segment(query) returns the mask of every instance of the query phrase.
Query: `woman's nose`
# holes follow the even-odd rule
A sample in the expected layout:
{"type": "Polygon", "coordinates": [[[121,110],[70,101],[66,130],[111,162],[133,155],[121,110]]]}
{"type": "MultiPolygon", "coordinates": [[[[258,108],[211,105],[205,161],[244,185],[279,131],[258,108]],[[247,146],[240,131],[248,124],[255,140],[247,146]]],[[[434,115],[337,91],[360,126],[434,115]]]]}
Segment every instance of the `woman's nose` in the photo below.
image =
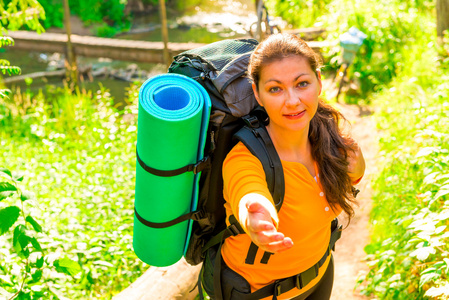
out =
{"type": "Polygon", "coordinates": [[[294,90],[289,90],[288,93],[286,93],[285,105],[294,107],[299,105],[301,102],[299,93],[298,93],[294,90]]]}

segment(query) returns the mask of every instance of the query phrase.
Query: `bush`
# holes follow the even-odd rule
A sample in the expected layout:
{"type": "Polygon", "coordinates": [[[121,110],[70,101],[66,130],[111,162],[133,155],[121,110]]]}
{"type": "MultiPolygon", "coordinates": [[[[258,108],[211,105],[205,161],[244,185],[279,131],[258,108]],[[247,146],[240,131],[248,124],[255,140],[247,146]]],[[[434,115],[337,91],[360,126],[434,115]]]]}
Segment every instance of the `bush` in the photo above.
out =
{"type": "Polygon", "coordinates": [[[48,87],[46,93],[41,92],[35,95],[16,91],[10,100],[0,101],[0,144],[3,154],[0,158],[0,165],[8,165],[12,169],[21,169],[26,175],[28,187],[32,185],[40,206],[32,216],[37,220],[44,220],[51,240],[46,240],[47,251],[51,253],[65,253],[80,265],[80,272],[71,278],[53,278],[50,285],[61,296],[71,299],[88,299],[109,298],[122,290],[141,275],[147,267],[135,256],[132,247],[132,235],[135,169],[136,113],[137,87],[131,88],[129,100],[131,105],[121,112],[115,109],[113,100],[106,89],[101,89],[97,92],[73,93],[66,89],[48,87]]]}
{"type": "Polygon", "coordinates": [[[364,294],[373,294],[380,299],[446,299],[449,295],[448,277],[449,273],[449,242],[449,120],[448,115],[449,77],[437,64],[435,46],[429,44],[427,48],[416,45],[410,51],[410,55],[421,56],[405,66],[402,73],[411,75],[394,79],[389,89],[385,89],[372,100],[376,108],[376,119],[382,135],[380,140],[382,164],[383,168],[374,186],[376,191],[371,218],[373,223],[372,242],[365,248],[370,272],[360,278],[364,294]]]}

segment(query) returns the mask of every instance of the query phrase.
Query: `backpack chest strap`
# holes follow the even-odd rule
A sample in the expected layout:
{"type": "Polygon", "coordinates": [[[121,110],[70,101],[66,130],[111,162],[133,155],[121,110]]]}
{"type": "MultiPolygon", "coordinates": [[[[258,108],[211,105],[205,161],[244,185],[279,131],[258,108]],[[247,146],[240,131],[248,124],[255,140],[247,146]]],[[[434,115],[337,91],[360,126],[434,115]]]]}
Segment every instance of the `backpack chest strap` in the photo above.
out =
{"type": "Polygon", "coordinates": [[[278,296],[295,288],[301,289],[308,285],[313,280],[319,275],[319,269],[326,261],[335,245],[336,241],[341,237],[342,226],[332,222],[331,236],[327,250],[319,261],[314,265],[305,271],[293,276],[286,278],[277,280],[273,283],[266,286],[250,294],[241,293],[236,290],[233,290],[231,299],[248,300],[253,300],[260,299],[271,296],[276,300],[278,296]]]}

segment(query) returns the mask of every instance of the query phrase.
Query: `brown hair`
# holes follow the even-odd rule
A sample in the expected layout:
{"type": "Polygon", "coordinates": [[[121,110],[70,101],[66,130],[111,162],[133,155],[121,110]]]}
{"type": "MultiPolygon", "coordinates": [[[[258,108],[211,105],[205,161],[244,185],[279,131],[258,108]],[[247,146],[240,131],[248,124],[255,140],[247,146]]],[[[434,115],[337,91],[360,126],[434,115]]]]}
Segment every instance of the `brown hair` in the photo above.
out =
{"type": "MultiPolygon", "coordinates": [[[[351,203],[355,203],[355,199],[352,193],[352,185],[351,180],[348,174],[348,151],[355,151],[355,145],[353,140],[349,137],[344,136],[340,126],[341,121],[347,122],[343,115],[331,106],[319,99],[317,112],[310,122],[308,137],[312,147],[312,156],[318,166],[321,181],[327,200],[333,208],[340,206],[347,214],[350,220],[354,213],[351,203]]],[[[321,66],[321,57],[301,39],[295,35],[291,34],[276,34],[270,36],[256,47],[251,56],[248,68],[248,74],[250,81],[258,87],[262,68],[268,64],[291,56],[299,56],[307,59],[312,70],[318,75],[318,70],[321,66]]]]}

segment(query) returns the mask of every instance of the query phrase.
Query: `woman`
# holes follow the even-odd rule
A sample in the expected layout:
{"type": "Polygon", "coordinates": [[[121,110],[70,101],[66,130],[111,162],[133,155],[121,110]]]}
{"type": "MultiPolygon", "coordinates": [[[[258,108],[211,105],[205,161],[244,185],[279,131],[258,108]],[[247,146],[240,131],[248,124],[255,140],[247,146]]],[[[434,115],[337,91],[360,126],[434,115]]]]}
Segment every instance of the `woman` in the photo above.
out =
{"type": "Polygon", "coordinates": [[[352,203],[354,199],[351,187],[361,180],[365,168],[364,159],[360,149],[352,139],[343,135],[339,127],[339,121],[344,119],[340,113],[319,99],[322,88],[319,57],[306,43],[293,34],[277,34],[269,37],[256,48],[251,57],[248,72],[257,101],[266,111],[269,117],[269,123],[266,128],[282,163],[285,181],[285,195],[282,207],[277,213],[266,183],[262,165],[242,143],[237,144],[228,155],[223,165],[224,193],[227,216],[234,215],[247,234],[242,234],[225,239],[221,252],[225,266],[222,275],[222,282],[226,283],[227,278],[239,278],[233,288],[238,292],[254,292],[270,284],[275,287],[273,298],[282,299],[313,299],[322,300],[330,298],[333,281],[333,263],[329,248],[332,220],[343,211],[351,218],[353,214],[352,203]],[[298,285],[284,292],[277,284],[281,278],[297,278],[298,285]],[[244,261],[252,242],[264,251],[258,251],[252,265],[244,261]],[[316,274],[300,279],[297,274],[302,274],[315,268],[316,274]],[[265,251],[272,254],[267,262],[261,258],[265,251]]]}

